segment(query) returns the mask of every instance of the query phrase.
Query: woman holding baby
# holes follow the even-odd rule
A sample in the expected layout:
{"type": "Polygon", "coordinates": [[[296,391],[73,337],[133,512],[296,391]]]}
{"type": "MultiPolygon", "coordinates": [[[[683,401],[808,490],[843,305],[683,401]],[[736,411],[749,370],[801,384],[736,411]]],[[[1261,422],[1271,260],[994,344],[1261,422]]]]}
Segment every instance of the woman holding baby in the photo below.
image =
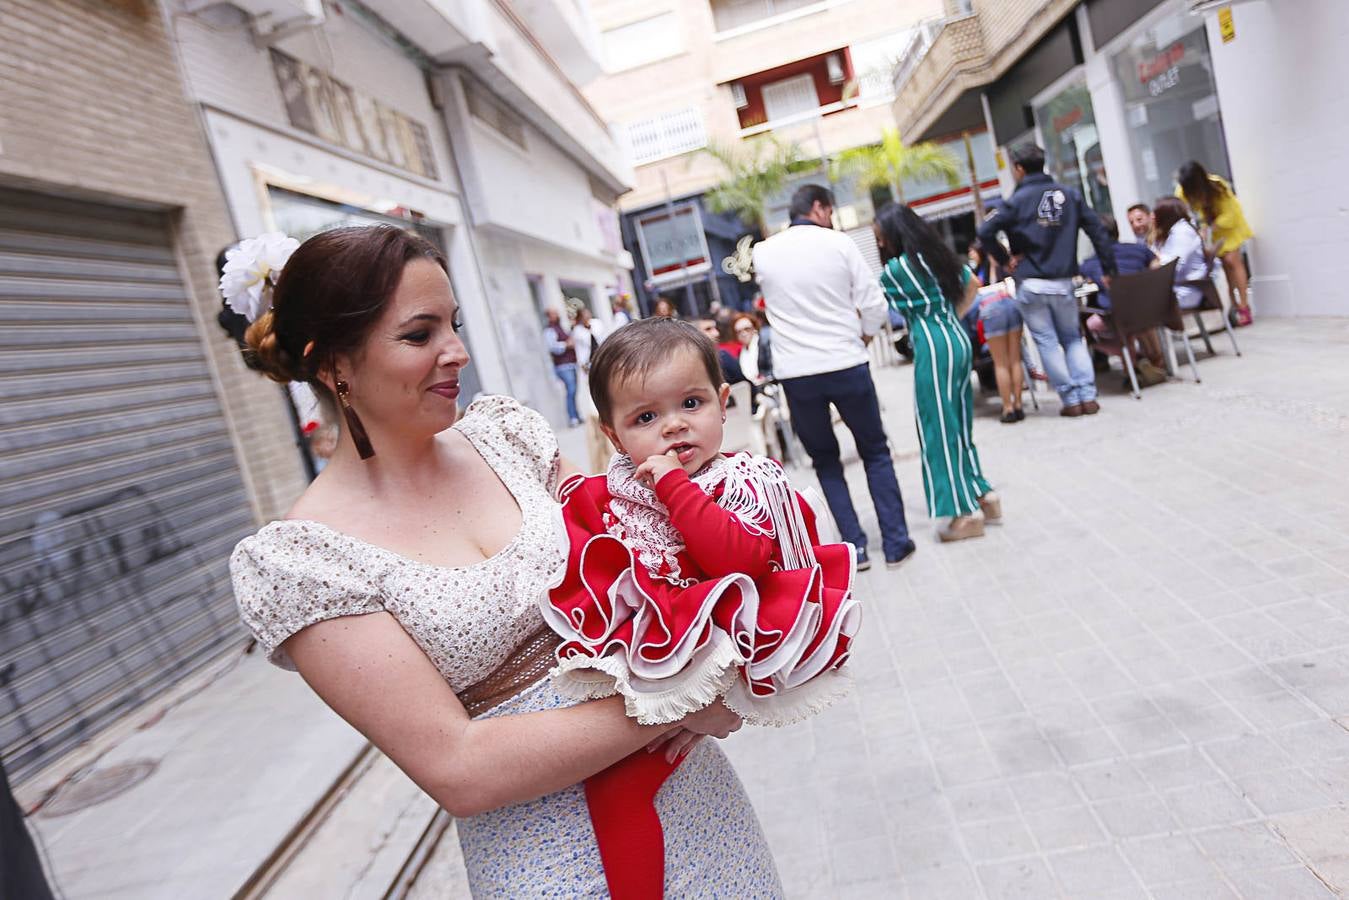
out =
{"type": "MultiPolygon", "coordinates": [[[[701,736],[724,737],[740,727],[741,717],[717,701],[663,724],[638,724],[619,695],[584,701],[559,690],[549,674],[560,641],[540,615],[540,598],[561,583],[568,566],[566,528],[556,499],[561,467],[555,438],[540,415],[505,397],[486,397],[458,413],[459,376],[469,361],[445,261],[432,245],[395,227],[337,229],[311,238],[270,271],[261,266],[262,298],[254,290],[247,341],[261,370],[274,380],[308,382],[340,405],[346,424],[331,462],[286,515],[239,544],[231,561],[240,614],[274,664],[298,671],[325,702],[385,753],[439,804],[455,816],[475,896],[587,896],[618,892],[607,878],[587,806],[586,781],[642,749],[678,765],[653,801],[663,830],[663,892],[670,897],[704,895],[712,884],[722,896],[781,896],[776,868],[744,790],[721,750],[701,736]]],[[[661,477],[696,455],[701,465],[711,453],[710,439],[662,465],[661,477]]],[[[698,387],[712,417],[725,405],[725,391],[715,385],[698,387]]]]}

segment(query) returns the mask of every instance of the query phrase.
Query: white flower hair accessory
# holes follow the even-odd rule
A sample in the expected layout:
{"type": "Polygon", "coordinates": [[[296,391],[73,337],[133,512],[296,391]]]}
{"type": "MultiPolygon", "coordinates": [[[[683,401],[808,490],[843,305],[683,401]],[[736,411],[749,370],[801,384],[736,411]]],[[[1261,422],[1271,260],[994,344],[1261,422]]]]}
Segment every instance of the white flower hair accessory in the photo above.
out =
{"type": "Polygon", "coordinates": [[[244,240],[226,251],[226,259],[219,285],[226,304],[235,312],[253,322],[272,306],[271,298],[272,290],[282,269],[292,253],[298,248],[300,242],[280,232],[271,232],[244,240]]]}

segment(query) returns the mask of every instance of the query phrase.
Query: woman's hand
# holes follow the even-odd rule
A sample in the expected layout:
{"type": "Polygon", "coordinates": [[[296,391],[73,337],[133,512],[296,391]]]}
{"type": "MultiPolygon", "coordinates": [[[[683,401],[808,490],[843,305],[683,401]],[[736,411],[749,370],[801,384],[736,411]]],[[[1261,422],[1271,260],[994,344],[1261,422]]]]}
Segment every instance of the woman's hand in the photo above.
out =
{"type": "Polygon", "coordinates": [[[691,752],[695,745],[706,736],[725,738],[740,728],[743,723],[741,717],[719,700],[687,716],[680,722],[680,726],[648,743],[646,752],[655,752],[664,747],[666,760],[672,763],[691,752]]]}

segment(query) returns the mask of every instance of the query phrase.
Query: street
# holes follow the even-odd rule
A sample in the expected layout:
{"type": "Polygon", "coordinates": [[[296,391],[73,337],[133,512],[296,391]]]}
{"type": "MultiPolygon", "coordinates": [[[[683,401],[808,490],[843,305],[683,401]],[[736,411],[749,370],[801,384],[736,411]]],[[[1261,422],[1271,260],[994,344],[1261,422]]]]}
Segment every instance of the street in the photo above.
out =
{"type": "MultiPolygon", "coordinates": [[[[1326,898],[1349,890],[1349,566],[1343,454],[1349,437],[1349,320],[1261,321],[1238,334],[1246,356],[1237,360],[1220,340],[1220,356],[1200,362],[1203,385],[1182,381],[1148,389],[1140,402],[1120,392],[1118,372],[1103,377],[1103,413],[1091,419],[1060,420],[1056,401],[1041,392],[1042,412],[1013,427],[996,423],[996,403],[981,409],[974,432],[987,471],[1004,498],[1007,523],[980,540],[940,546],[923,512],[908,365],[877,371],[918,554],[898,572],[878,566],[860,578],[867,613],[854,661],[858,685],[850,700],[793,729],[744,729],[725,744],[754,799],[791,897],[1326,898]]],[[[72,817],[36,817],[65,897],[172,897],[193,884],[208,897],[231,894],[299,819],[320,778],[335,779],[360,745],[297,681],[254,658],[128,739],[104,761],[159,758],[159,772],[122,795],[72,817]]],[[[431,814],[430,805],[387,764],[355,785],[274,883],[270,896],[382,896],[431,814]]],[[[409,897],[465,896],[456,843],[447,836],[424,860],[409,897]]],[[[855,459],[848,471],[859,502],[863,481],[855,459]]]]}
{"type": "MultiPolygon", "coordinates": [[[[1343,456],[1349,444],[1349,381],[1340,362],[1349,346],[1349,323],[1343,320],[1267,321],[1239,332],[1244,358],[1218,341],[1219,357],[1200,362],[1202,386],[1186,381],[1148,389],[1140,402],[1119,393],[1117,373],[1101,377],[1103,412],[1092,419],[1061,420],[1054,400],[1019,426],[999,426],[990,405],[976,422],[975,437],[987,473],[1003,497],[1006,524],[981,539],[941,547],[923,516],[907,368],[883,370],[879,378],[918,554],[897,574],[878,567],[862,577],[868,615],[854,660],[858,683],[852,701],[787,732],[744,730],[727,743],[770,837],[790,895],[798,897],[1034,897],[1277,898],[1326,897],[1349,890],[1349,554],[1349,507],[1343,456]]],[[[859,500],[862,474],[855,464],[848,475],[859,500]]]]}

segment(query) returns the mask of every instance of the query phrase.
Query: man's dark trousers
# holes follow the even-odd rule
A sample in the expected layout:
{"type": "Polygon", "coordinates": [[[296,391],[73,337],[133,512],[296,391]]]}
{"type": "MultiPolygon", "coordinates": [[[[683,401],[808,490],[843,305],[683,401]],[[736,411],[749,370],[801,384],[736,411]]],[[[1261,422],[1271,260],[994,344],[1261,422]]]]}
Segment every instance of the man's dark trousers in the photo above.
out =
{"type": "Polygon", "coordinates": [[[830,404],[837,408],[842,419],[852,434],[865,468],[868,485],[882,533],[882,544],[887,560],[904,556],[911,547],[900,490],[896,479],[869,365],[865,363],[849,369],[781,380],[794,429],[812,462],[825,497],[843,539],[865,550],[868,539],[860,524],[843,474],[839,445],[832,428],[830,404]]]}

